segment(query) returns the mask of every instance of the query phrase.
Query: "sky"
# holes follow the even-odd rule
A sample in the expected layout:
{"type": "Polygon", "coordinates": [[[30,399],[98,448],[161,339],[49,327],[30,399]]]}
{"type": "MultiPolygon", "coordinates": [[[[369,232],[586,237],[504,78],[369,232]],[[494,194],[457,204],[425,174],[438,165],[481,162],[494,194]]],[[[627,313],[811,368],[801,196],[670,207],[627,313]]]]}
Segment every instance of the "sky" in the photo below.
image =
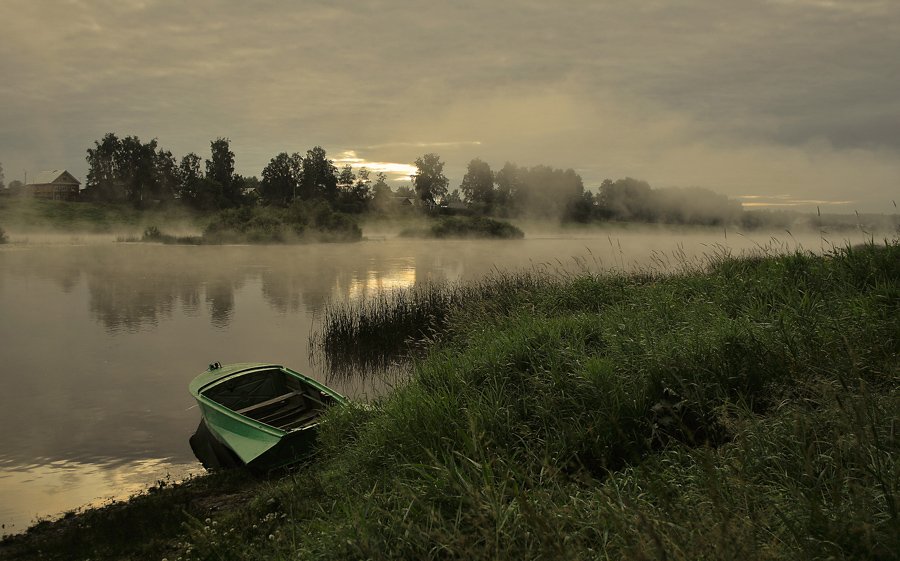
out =
{"type": "Polygon", "coordinates": [[[748,208],[782,208],[828,212],[895,212],[900,198],[900,0],[848,0],[518,1],[494,0],[435,2],[372,0],[287,1],[3,0],[0,4],[0,158],[7,182],[44,170],[67,169],[84,182],[86,149],[108,132],[152,139],[179,158],[191,151],[208,158],[210,140],[229,137],[239,174],[256,176],[278,152],[301,152],[320,144],[336,162],[386,171],[396,183],[407,178],[415,158],[432,151],[442,156],[451,189],[457,187],[471,158],[481,158],[498,170],[505,162],[575,169],[594,192],[604,178],[635,177],[658,187],[705,187],[743,201],[748,208]]]}

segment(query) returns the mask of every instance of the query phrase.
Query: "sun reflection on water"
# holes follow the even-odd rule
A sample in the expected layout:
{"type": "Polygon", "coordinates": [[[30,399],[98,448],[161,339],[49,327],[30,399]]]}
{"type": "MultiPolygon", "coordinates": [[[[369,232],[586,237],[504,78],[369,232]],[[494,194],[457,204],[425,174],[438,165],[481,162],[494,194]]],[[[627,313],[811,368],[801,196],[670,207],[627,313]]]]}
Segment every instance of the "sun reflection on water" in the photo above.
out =
{"type": "Polygon", "coordinates": [[[3,498],[0,508],[0,523],[3,527],[0,534],[12,534],[22,532],[32,523],[40,519],[55,518],[70,510],[99,506],[110,501],[126,499],[130,496],[144,490],[160,481],[175,482],[204,472],[197,462],[175,463],[169,458],[159,458],[117,463],[113,465],[93,464],[71,461],[55,461],[47,464],[7,467],[0,471],[0,494],[3,498]]]}

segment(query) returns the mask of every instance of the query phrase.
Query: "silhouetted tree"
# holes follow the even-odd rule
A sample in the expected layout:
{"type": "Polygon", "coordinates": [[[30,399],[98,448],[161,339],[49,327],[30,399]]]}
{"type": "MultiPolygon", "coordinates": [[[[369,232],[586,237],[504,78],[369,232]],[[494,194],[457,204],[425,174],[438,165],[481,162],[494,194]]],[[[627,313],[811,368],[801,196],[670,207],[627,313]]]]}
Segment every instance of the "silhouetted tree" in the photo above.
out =
{"type": "MultiPolygon", "coordinates": [[[[581,198],[584,191],[582,178],[571,169],[562,170],[543,165],[539,165],[531,168],[516,168],[514,173],[515,189],[512,193],[511,203],[516,213],[542,218],[563,218],[566,210],[573,201],[581,198]]],[[[501,189],[506,193],[508,188],[505,183],[511,179],[506,173],[508,164],[501,171],[500,177],[501,189]]]]}
{"type": "Polygon", "coordinates": [[[5,187],[5,179],[3,171],[2,163],[0,163],[0,189],[4,189],[5,187]]]}
{"type": "Polygon", "coordinates": [[[495,198],[494,183],[494,174],[488,164],[477,158],[470,161],[467,171],[461,183],[460,188],[467,203],[474,203],[481,206],[486,210],[489,210],[495,198]]]}
{"type": "Polygon", "coordinates": [[[512,163],[506,162],[502,169],[495,174],[495,180],[497,187],[495,196],[497,204],[499,207],[511,210],[513,204],[514,198],[518,191],[520,183],[519,176],[519,167],[512,163]]]}
{"type": "Polygon", "coordinates": [[[121,157],[121,144],[115,133],[109,132],[99,141],[94,142],[94,148],[88,148],[86,159],[89,167],[86,178],[86,195],[90,198],[105,201],[123,200],[126,198],[125,187],[119,172],[119,165],[121,157]]]}
{"type": "Polygon", "coordinates": [[[327,158],[326,152],[321,146],[317,146],[309,150],[303,160],[303,171],[299,193],[301,199],[308,200],[323,198],[329,201],[334,201],[337,196],[337,170],[332,161],[327,158]]]}
{"type": "Polygon", "coordinates": [[[185,202],[193,205],[199,194],[199,186],[202,176],[200,167],[201,159],[198,155],[192,152],[184,156],[181,160],[179,166],[179,179],[178,196],[185,202]]]}
{"type": "Polygon", "coordinates": [[[371,187],[371,207],[377,210],[384,212],[390,210],[393,205],[393,198],[394,194],[390,188],[386,181],[386,174],[379,172],[376,176],[376,181],[371,187]]]}
{"type": "Polygon", "coordinates": [[[358,171],[354,182],[348,191],[343,194],[346,202],[344,206],[346,211],[358,213],[365,212],[369,207],[372,198],[370,174],[368,168],[362,167],[358,171]]]}
{"type": "Polygon", "coordinates": [[[259,184],[260,195],[266,203],[286,206],[296,197],[302,177],[303,161],[302,157],[297,153],[289,155],[283,151],[272,159],[262,172],[262,179],[259,184]]]}
{"type": "Polygon", "coordinates": [[[175,158],[170,151],[159,149],[155,158],[155,167],[156,181],[152,188],[151,197],[160,201],[167,201],[172,200],[179,188],[180,182],[178,165],[175,158]]]}
{"type": "Polygon", "coordinates": [[[703,188],[674,188],[652,189],[647,182],[631,178],[625,178],[614,181],[604,180],[600,187],[598,198],[598,212],[605,216],[616,220],[715,225],[737,222],[741,220],[743,210],[740,203],[725,196],[703,188]]]}
{"type": "Polygon", "coordinates": [[[235,155],[230,149],[230,140],[226,138],[219,138],[211,142],[211,159],[206,161],[206,179],[219,183],[218,196],[218,204],[220,208],[240,205],[241,199],[240,187],[235,184],[235,155]]]}
{"type": "Polygon", "coordinates": [[[337,187],[341,190],[345,190],[349,191],[352,187],[356,177],[350,164],[345,164],[337,173],[337,187]]]}
{"type": "Polygon", "coordinates": [[[120,139],[113,133],[107,133],[101,141],[95,141],[95,146],[88,149],[86,159],[89,165],[86,183],[85,195],[89,198],[104,201],[127,200],[138,206],[153,202],[172,199],[179,184],[178,170],[171,152],[158,148],[156,139],[143,144],[137,136],[128,136],[120,139]]]}
{"type": "Polygon", "coordinates": [[[625,220],[652,221],[654,217],[654,213],[651,193],[652,189],[647,182],[628,177],[614,182],[608,179],[604,180],[601,184],[598,196],[598,202],[603,211],[614,219],[625,220]]]}
{"type": "Polygon", "coordinates": [[[584,223],[590,222],[595,216],[594,194],[589,191],[584,191],[582,196],[570,200],[563,217],[563,221],[572,221],[584,223]]]}
{"type": "Polygon", "coordinates": [[[412,177],[416,195],[422,204],[427,207],[433,207],[435,203],[446,195],[449,181],[443,174],[444,163],[440,159],[438,155],[434,153],[429,153],[415,160],[415,164],[417,168],[416,174],[412,177]]]}

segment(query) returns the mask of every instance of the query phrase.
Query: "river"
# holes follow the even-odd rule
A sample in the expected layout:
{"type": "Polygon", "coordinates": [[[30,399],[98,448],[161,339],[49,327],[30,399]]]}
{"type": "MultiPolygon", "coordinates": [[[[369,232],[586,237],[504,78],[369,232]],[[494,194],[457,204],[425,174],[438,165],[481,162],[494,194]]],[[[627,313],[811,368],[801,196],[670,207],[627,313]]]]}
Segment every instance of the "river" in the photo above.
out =
{"type": "MultiPolygon", "coordinates": [[[[169,246],[65,238],[53,241],[20,240],[0,247],[0,427],[0,533],[18,533],[38,518],[51,518],[81,506],[126,497],[160,480],[177,480],[202,471],[187,443],[200,418],[186,387],[210,362],[278,362],[318,378],[354,399],[368,399],[381,390],[369,381],[330,380],[309,361],[308,340],[327,301],[362,297],[427,281],[467,281],[499,271],[541,266],[559,272],[609,268],[672,267],[728,248],[737,252],[773,242],[768,234],[740,235],[736,232],[634,230],[531,237],[515,241],[411,241],[386,238],[355,243],[290,246],[169,246]]],[[[800,240],[783,233],[776,243],[783,250],[802,245],[818,252],[824,243],[817,234],[800,240]]]]}

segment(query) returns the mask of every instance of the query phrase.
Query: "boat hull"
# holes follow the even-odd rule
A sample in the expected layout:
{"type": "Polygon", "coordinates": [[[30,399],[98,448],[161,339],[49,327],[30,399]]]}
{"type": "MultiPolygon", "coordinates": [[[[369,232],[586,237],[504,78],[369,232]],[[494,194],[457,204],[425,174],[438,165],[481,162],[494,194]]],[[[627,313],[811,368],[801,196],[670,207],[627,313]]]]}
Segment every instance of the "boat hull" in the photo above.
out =
{"type": "Polygon", "coordinates": [[[199,404],[202,418],[197,430],[189,441],[196,456],[207,469],[217,469],[246,466],[256,471],[276,469],[305,459],[313,452],[319,424],[318,418],[327,405],[347,403],[344,397],[316,381],[279,365],[261,364],[242,364],[213,368],[206,371],[193,380],[189,389],[199,404]]]}

